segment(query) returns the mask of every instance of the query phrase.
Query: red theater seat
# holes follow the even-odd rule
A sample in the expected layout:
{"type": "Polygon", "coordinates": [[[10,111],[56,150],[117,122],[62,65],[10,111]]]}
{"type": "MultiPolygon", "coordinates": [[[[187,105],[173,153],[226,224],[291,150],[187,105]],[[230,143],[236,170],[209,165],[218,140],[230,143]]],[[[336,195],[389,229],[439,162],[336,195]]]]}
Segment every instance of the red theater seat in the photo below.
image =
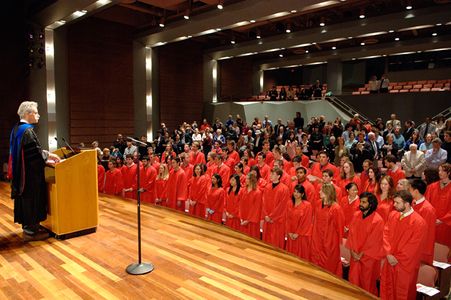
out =
{"type": "Polygon", "coordinates": [[[429,88],[423,88],[419,91],[424,92],[429,92],[432,90],[429,88]]]}
{"type": "Polygon", "coordinates": [[[401,93],[405,93],[409,92],[409,89],[402,89],[398,91],[401,93]]]}
{"type": "Polygon", "coordinates": [[[370,92],[368,91],[363,91],[361,92],[362,96],[364,94],[370,94],[370,92]]]}
{"type": "Polygon", "coordinates": [[[413,86],[413,89],[420,89],[424,86],[421,84],[417,84],[413,86]]]}
{"type": "Polygon", "coordinates": [[[351,95],[360,95],[360,91],[355,91],[351,93],[353,94],[351,95]]]}
{"type": "Polygon", "coordinates": [[[397,89],[393,89],[388,92],[390,93],[399,93],[399,90],[397,89]]]}
{"type": "Polygon", "coordinates": [[[410,92],[419,92],[420,89],[416,88],[412,88],[414,89],[410,89],[410,92]]]}
{"type": "Polygon", "coordinates": [[[404,84],[403,89],[409,89],[413,88],[413,86],[409,84],[410,85],[405,85],[404,84]]]}

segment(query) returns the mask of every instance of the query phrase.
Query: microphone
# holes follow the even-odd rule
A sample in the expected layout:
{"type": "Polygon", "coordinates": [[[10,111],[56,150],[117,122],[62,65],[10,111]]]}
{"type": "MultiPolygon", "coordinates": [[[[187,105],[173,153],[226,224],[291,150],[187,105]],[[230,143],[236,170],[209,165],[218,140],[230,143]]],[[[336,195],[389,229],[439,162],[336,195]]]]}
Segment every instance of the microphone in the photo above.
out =
{"type": "Polygon", "coordinates": [[[58,147],[61,148],[61,151],[65,159],[67,159],[67,157],[63,149],[63,147],[61,147],[61,146],[58,139],[56,138],[58,137],[54,137],[57,142],[58,147]]]}
{"type": "Polygon", "coordinates": [[[77,154],[76,153],[72,147],[70,145],[65,139],[63,136],[62,139],[66,146],[71,150],[73,154],[77,154]]]}
{"type": "Polygon", "coordinates": [[[131,137],[128,137],[127,135],[126,139],[128,139],[133,142],[137,144],[140,144],[142,146],[147,146],[147,144],[143,142],[138,140],[131,137]]]}

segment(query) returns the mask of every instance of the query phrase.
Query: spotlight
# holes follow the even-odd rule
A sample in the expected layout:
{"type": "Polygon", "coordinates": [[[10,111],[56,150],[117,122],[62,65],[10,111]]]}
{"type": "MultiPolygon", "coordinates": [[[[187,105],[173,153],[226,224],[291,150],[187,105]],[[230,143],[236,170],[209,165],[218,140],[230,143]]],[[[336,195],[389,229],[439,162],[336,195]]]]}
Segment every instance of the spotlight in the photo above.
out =
{"type": "Polygon", "coordinates": [[[292,25],[288,24],[285,31],[287,32],[285,33],[291,33],[291,26],[292,25]]]}
{"type": "Polygon", "coordinates": [[[365,17],[365,12],[363,8],[360,10],[360,14],[359,17],[360,19],[364,19],[365,17]]]}
{"type": "Polygon", "coordinates": [[[395,41],[399,41],[400,39],[401,38],[397,37],[396,36],[395,41]]]}
{"type": "Polygon", "coordinates": [[[437,36],[437,33],[433,32],[435,33],[432,33],[432,36],[437,36]]]}
{"type": "Polygon", "coordinates": [[[220,0],[218,4],[217,3],[217,7],[220,11],[221,10],[224,8],[223,3],[224,5],[224,1],[220,0]]]}
{"type": "Polygon", "coordinates": [[[331,50],[332,48],[332,50],[336,50],[336,46],[332,46],[331,50]]]}
{"type": "Polygon", "coordinates": [[[361,42],[360,45],[363,46],[366,44],[363,42],[361,42]]]}
{"type": "Polygon", "coordinates": [[[279,54],[279,57],[283,58],[285,56],[282,54],[283,53],[279,54]]]}
{"type": "Polygon", "coordinates": [[[325,21],[324,17],[321,17],[319,25],[322,27],[326,26],[325,25],[325,21]]]}
{"type": "Polygon", "coordinates": [[[407,5],[406,8],[406,10],[411,10],[413,7],[411,5],[407,5]]]}
{"type": "Polygon", "coordinates": [[[236,44],[236,43],[235,39],[233,39],[229,42],[231,42],[231,44],[236,44]]]}
{"type": "Polygon", "coordinates": [[[165,27],[165,19],[163,18],[161,18],[159,22],[159,26],[162,28],[165,27]]]}

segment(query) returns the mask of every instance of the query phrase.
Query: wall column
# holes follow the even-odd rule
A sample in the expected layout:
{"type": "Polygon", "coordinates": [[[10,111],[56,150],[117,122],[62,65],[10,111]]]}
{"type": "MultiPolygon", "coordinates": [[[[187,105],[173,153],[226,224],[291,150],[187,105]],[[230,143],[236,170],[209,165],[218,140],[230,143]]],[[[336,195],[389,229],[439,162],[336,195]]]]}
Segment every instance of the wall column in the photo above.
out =
{"type": "Polygon", "coordinates": [[[327,80],[328,88],[327,86],[328,91],[330,91],[335,95],[340,95],[342,92],[342,63],[340,59],[332,59],[334,60],[329,60],[327,66],[327,80]]]}

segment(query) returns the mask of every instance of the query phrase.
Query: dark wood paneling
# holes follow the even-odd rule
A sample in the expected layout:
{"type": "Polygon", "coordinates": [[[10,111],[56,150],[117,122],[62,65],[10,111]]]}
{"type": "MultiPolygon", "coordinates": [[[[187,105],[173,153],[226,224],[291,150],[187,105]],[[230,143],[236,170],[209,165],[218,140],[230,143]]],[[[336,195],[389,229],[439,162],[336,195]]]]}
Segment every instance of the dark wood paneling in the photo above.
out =
{"type": "Polygon", "coordinates": [[[219,65],[220,79],[220,99],[227,99],[234,100],[246,98],[252,96],[253,92],[252,86],[253,68],[252,60],[247,57],[242,57],[244,58],[239,58],[221,61],[220,61],[219,65]]]}
{"type": "Polygon", "coordinates": [[[159,68],[160,72],[159,76],[160,110],[160,121],[166,123],[169,129],[173,129],[178,125],[185,121],[190,123],[194,120],[200,120],[202,115],[203,101],[203,59],[202,48],[195,42],[187,41],[164,46],[159,49],[159,68]]]}
{"type": "Polygon", "coordinates": [[[133,102],[133,63],[132,31],[130,27],[94,18],[88,18],[80,22],[76,23],[68,28],[68,94],[70,106],[70,132],[71,142],[75,144],[82,142],[88,145],[94,140],[98,140],[102,147],[110,145],[117,134],[132,135],[134,131],[133,119],[134,115],[133,102]]]}

